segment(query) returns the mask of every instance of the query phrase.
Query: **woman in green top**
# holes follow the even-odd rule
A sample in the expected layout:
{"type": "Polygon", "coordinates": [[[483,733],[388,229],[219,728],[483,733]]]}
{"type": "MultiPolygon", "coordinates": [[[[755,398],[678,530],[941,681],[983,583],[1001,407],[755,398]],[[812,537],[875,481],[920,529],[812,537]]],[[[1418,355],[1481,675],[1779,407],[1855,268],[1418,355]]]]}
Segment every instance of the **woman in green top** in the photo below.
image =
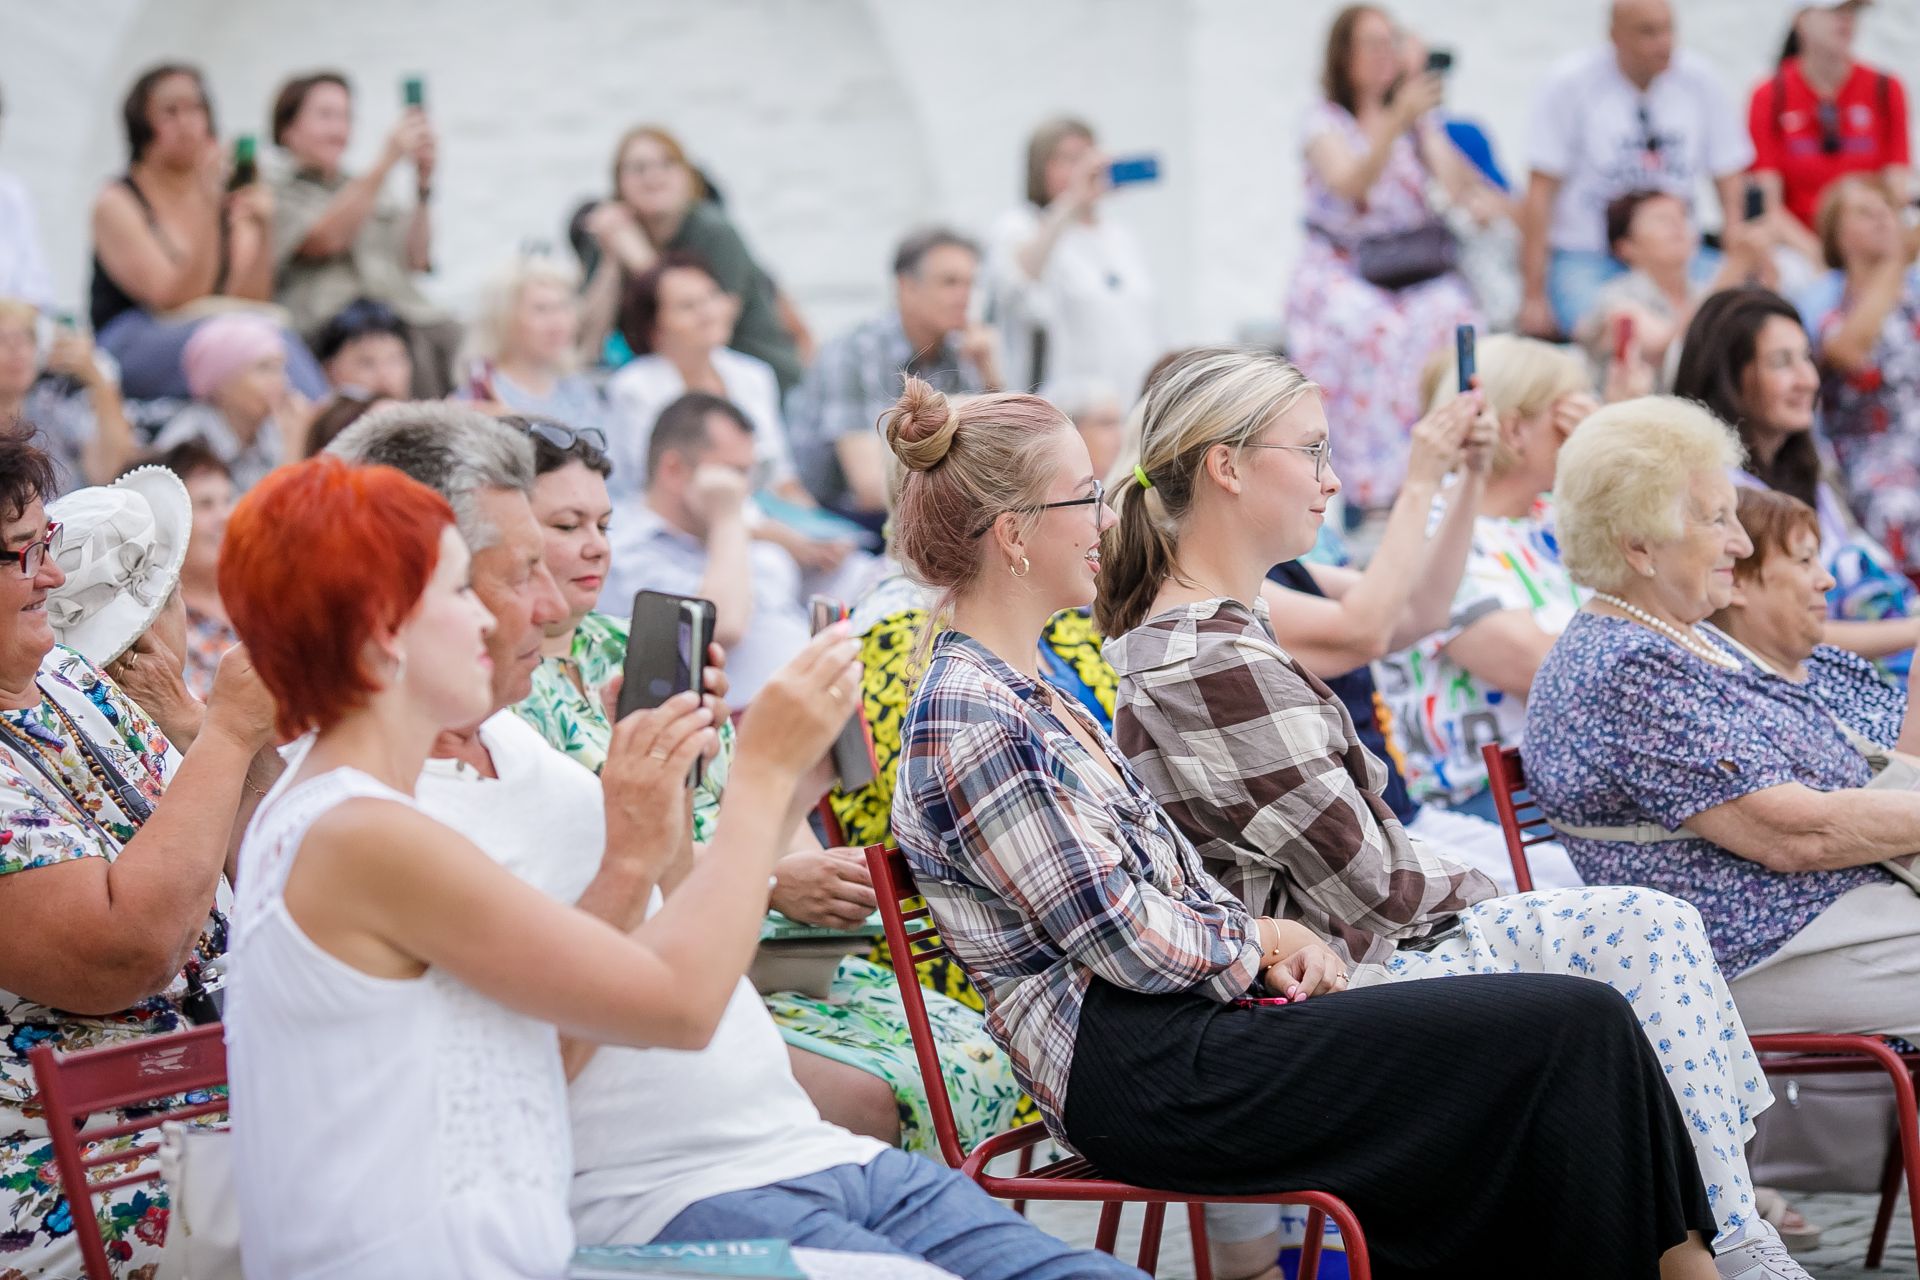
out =
{"type": "MultiPolygon", "coordinates": [[[[647,125],[630,129],[615,148],[612,196],[576,216],[576,240],[588,278],[584,301],[583,355],[597,363],[607,348],[626,283],[655,265],[663,253],[680,252],[698,257],[739,307],[729,345],[772,366],[783,396],[797,383],[813,348],[812,338],[794,307],[746,247],[744,240],[688,161],[676,138],[659,127],[647,125]]],[[[616,364],[632,356],[623,352],[616,364]]]]}
{"type": "MultiPolygon", "coordinates": [[[[546,535],[546,560],[569,607],[569,618],[546,641],[546,656],[534,674],[531,694],[513,709],[554,747],[597,773],[604,761],[611,732],[599,691],[624,665],[629,629],[624,621],[593,611],[611,552],[605,535],[611,516],[604,437],[595,429],[577,430],[545,417],[507,418],[531,436],[538,475],[532,505],[546,535]]],[[[925,1095],[893,972],[861,955],[841,959],[826,999],[785,992],[767,997],[767,1006],[787,1043],[796,1076],[826,1119],[912,1150],[936,1151],[925,1095]]],[[[935,995],[928,1002],[962,1139],[971,1145],[1012,1125],[1023,1096],[977,1011],[935,995]]],[[[859,850],[823,847],[804,823],[789,854],[778,863],[771,900],[776,912],[795,923],[843,931],[865,924],[876,903],[859,850]]],[[[694,839],[703,844],[712,838],[732,754],[732,728],[723,724],[719,752],[707,766],[693,802],[694,839]]]]}

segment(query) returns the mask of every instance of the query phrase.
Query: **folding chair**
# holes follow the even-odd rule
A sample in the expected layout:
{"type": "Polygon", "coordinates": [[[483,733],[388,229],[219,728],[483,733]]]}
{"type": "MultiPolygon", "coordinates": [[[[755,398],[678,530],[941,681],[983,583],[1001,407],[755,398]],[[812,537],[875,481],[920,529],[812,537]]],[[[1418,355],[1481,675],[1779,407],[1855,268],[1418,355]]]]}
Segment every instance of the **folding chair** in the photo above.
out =
{"type": "Polygon", "coordinates": [[[111,1177],[115,1168],[146,1159],[159,1151],[158,1138],[109,1154],[85,1155],[84,1144],[158,1129],[162,1123],[225,1113],[229,1104],[224,1094],[202,1102],[162,1106],[143,1117],[81,1132],[90,1116],[225,1085],[227,1070],[221,1025],[212,1024],[173,1034],[145,1037],[124,1043],[62,1055],[48,1044],[31,1049],[29,1057],[50,1133],[61,1190],[68,1202],[88,1280],[113,1280],[93,1196],[159,1180],[157,1167],[111,1177]]]}
{"type": "Polygon", "coordinates": [[[1300,1280],[1317,1278],[1325,1221],[1330,1215],[1340,1231],[1352,1280],[1372,1280],[1368,1251],[1357,1219],[1345,1202],[1326,1192],[1306,1191],[1237,1196],[1154,1190],[1103,1177],[1082,1156],[1065,1157],[1013,1176],[996,1175],[988,1167],[998,1156],[1029,1151],[1049,1137],[1043,1124],[1029,1124],[987,1138],[970,1152],[962,1150],[921,988],[911,971],[921,963],[946,955],[925,905],[908,911],[903,904],[920,896],[910,869],[901,853],[876,844],[865,849],[891,955],[901,978],[899,985],[940,1151],[946,1162],[1001,1199],[1100,1203],[1102,1207],[1095,1243],[1100,1250],[1113,1253],[1123,1204],[1138,1203],[1146,1206],[1136,1266],[1152,1275],[1156,1269],[1166,1205],[1187,1205],[1197,1280],[1212,1280],[1203,1212],[1203,1204],[1223,1202],[1302,1205],[1310,1209],[1299,1271],[1300,1280]]]}
{"type": "MultiPolygon", "coordinates": [[[[1765,1073],[1797,1075],[1885,1073],[1893,1083],[1896,1105],[1896,1127],[1882,1172],[1881,1196],[1865,1264],[1870,1269],[1880,1267],[1904,1177],[1916,1238],[1920,1242],[1920,1120],[1916,1116],[1916,1074],[1920,1072],[1920,1052],[1899,1052],[1885,1038],[1859,1035],[1777,1034],[1751,1036],[1765,1073]]],[[[1483,758],[1518,887],[1523,893],[1533,889],[1526,849],[1557,837],[1527,787],[1519,749],[1490,744],[1483,747],[1483,758]]]]}

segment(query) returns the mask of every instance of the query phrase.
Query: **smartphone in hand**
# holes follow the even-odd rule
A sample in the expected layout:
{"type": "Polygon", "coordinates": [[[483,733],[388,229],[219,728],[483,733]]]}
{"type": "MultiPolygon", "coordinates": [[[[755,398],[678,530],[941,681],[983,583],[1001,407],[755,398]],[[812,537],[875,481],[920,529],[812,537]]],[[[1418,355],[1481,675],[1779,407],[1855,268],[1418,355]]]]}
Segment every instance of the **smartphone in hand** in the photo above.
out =
{"type": "MultiPolygon", "coordinates": [[[[697,689],[704,694],[703,678],[706,659],[714,631],[715,606],[708,600],[643,590],[636,595],[631,618],[623,682],[616,715],[621,720],[634,711],[655,708],[679,693],[697,689]]],[[[688,784],[697,786],[703,774],[703,760],[695,759],[688,784]]]]}
{"type": "Polygon", "coordinates": [[[1765,198],[1763,190],[1758,183],[1750,182],[1745,186],[1743,217],[1746,222],[1753,222],[1763,218],[1765,211],[1765,198]]]}
{"type": "Polygon", "coordinates": [[[1625,363],[1631,354],[1634,332],[1634,319],[1630,313],[1621,313],[1614,318],[1613,359],[1615,363],[1625,363]]]}
{"type": "MultiPolygon", "coordinates": [[[[863,705],[853,712],[832,745],[831,757],[838,786],[843,793],[855,791],[875,781],[878,769],[863,705]]],[[[816,634],[848,616],[845,604],[826,596],[816,595],[810,601],[811,633],[816,634]]]]}
{"type": "Polygon", "coordinates": [[[1477,371],[1475,354],[1476,330],[1472,324],[1463,324],[1456,327],[1457,389],[1461,394],[1471,389],[1472,380],[1477,371]]]}
{"type": "Polygon", "coordinates": [[[1425,68],[1428,73],[1444,75],[1451,71],[1454,61],[1454,56],[1451,50],[1443,48],[1434,48],[1429,50],[1426,60],[1425,68]]]}
{"type": "Polygon", "coordinates": [[[1116,159],[1110,164],[1108,177],[1111,187],[1119,187],[1134,184],[1158,182],[1160,174],[1158,157],[1153,155],[1141,155],[1116,159]]]}
{"type": "Polygon", "coordinates": [[[403,79],[403,107],[411,109],[424,109],[424,78],[416,73],[403,79]]]}

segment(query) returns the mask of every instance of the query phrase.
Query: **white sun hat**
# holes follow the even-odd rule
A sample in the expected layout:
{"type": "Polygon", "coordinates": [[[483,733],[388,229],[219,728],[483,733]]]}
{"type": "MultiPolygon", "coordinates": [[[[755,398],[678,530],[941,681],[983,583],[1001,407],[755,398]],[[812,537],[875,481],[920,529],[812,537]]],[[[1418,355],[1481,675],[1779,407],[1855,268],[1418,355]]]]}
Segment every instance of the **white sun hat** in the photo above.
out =
{"type": "Polygon", "coordinates": [[[147,466],[128,472],[109,486],[81,488],[48,504],[48,517],[62,525],[52,553],[67,581],[47,598],[48,616],[58,640],[101,667],[121,656],[151,625],[177,586],[192,524],[192,501],[182,481],[165,467],[147,466]]]}

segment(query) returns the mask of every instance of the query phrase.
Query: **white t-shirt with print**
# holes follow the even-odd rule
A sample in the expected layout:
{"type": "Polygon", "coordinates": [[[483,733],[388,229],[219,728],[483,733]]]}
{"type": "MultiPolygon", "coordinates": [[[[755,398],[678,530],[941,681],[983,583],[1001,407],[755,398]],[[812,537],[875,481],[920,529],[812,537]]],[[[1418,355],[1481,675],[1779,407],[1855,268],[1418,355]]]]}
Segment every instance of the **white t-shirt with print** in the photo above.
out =
{"type": "Polygon", "coordinates": [[[1526,698],[1508,694],[1471,674],[1448,655],[1447,646],[1469,627],[1493,612],[1524,609],[1544,631],[1558,636],[1586,598],[1565,571],[1551,532],[1550,509],[1543,501],[1528,518],[1477,517],[1473,544],[1446,628],[1375,664],[1376,682],[1392,713],[1395,738],[1401,747],[1409,790],[1421,802],[1443,805],[1469,799],[1488,785],[1480,750],[1489,743],[1517,746],[1523,741],[1527,713],[1526,698]]]}
{"type": "Polygon", "coordinates": [[[1607,251],[1605,215],[1609,201],[1638,189],[1658,189],[1679,196],[1693,208],[1702,184],[1748,168],[1754,153],[1742,118],[1704,60],[1677,50],[1669,67],[1642,93],[1621,71],[1611,45],[1569,56],[1557,64],[1535,98],[1528,158],[1532,170],[1561,180],[1547,236],[1552,249],[1580,251],[1607,251]],[[1658,138],[1658,151],[1649,151],[1644,143],[1649,135],[1658,138]],[[1645,107],[1648,128],[1643,129],[1640,112],[1645,107]]]}

